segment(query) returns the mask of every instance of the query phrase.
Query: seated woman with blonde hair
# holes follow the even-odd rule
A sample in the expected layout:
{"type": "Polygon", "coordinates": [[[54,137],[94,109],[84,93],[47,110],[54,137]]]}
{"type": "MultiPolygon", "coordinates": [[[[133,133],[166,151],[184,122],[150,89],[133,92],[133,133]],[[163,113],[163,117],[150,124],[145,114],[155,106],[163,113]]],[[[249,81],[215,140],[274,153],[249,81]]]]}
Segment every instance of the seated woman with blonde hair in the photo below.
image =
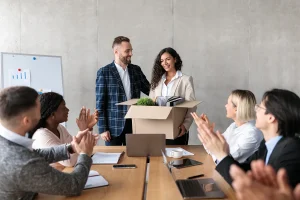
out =
{"type": "MultiPolygon", "coordinates": [[[[68,116],[69,110],[67,107],[62,95],[54,92],[47,92],[40,95],[41,113],[41,118],[37,126],[33,130],[29,132],[29,135],[33,135],[32,138],[34,141],[32,147],[35,149],[52,147],[57,145],[66,144],[71,142],[73,138],[67,130],[61,123],[68,121],[68,116]]],[[[80,131],[88,129],[92,130],[98,119],[98,112],[96,111],[91,116],[89,110],[83,107],[80,112],[79,118],[75,120],[80,130],[80,131]]],[[[58,163],[64,166],[74,166],[77,161],[78,154],[74,153],[75,154],[70,154],[70,160],[61,161],[58,163]]],[[[99,135],[94,134],[96,141],[99,137],[99,135]]]]}
{"type": "MultiPolygon", "coordinates": [[[[226,117],[231,119],[235,121],[226,129],[226,131],[222,134],[229,145],[230,151],[231,156],[240,163],[243,162],[259,148],[260,144],[263,139],[263,135],[261,131],[255,127],[255,121],[256,116],[255,111],[256,100],[254,95],[251,91],[245,90],[233,90],[228,99],[227,103],[225,106],[227,112],[226,117]]],[[[206,115],[202,114],[200,117],[207,123],[210,125],[210,129],[214,130],[214,123],[210,122],[206,115]]],[[[216,160],[214,155],[212,155],[213,158],[216,163],[219,162],[216,160]]],[[[196,116],[196,113],[191,114],[196,116]]],[[[211,153],[207,151],[207,153],[211,153]]]]}

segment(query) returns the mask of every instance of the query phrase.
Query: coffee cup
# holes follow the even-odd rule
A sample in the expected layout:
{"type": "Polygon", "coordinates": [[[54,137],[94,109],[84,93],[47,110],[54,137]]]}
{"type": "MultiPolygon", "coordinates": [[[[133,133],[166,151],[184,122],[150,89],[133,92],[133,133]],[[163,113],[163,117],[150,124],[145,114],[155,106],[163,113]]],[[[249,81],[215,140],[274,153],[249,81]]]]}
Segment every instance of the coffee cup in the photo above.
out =
{"type": "Polygon", "coordinates": [[[181,158],[183,155],[183,150],[179,149],[175,149],[177,150],[172,150],[170,153],[171,157],[176,158],[181,158]]]}

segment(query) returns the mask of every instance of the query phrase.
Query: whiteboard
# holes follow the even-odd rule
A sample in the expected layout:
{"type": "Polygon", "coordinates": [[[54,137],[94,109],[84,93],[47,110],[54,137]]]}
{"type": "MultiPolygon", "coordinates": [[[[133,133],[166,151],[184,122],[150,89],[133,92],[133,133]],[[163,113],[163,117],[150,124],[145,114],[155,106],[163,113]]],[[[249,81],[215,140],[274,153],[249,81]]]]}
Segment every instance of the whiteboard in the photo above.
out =
{"type": "MultiPolygon", "coordinates": [[[[28,73],[26,78],[30,77],[30,86],[38,91],[45,90],[50,90],[59,94],[63,95],[63,81],[62,64],[62,60],[61,56],[34,55],[30,54],[1,53],[1,87],[4,88],[12,85],[12,81],[15,77],[11,74],[19,71],[20,72],[30,72],[29,76],[28,73]]],[[[24,73],[22,77],[24,79],[24,73]]],[[[25,84],[19,84],[22,85],[27,85],[25,84]]]]}

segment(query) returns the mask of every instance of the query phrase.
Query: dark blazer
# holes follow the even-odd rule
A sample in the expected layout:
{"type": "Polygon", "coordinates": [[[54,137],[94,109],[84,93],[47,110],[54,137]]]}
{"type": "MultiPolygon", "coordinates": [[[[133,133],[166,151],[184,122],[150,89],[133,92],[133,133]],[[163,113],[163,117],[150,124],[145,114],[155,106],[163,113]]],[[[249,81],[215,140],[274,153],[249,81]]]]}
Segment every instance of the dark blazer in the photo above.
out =
{"type": "MultiPolygon", "coordinates": [[[[270,156],[269,160],[267,164],[270,165],[277,171],[281,168],[285,168],[287,172],[289,179],[290,183],[294,188],[300,181],[300,140],[297,138],[286,137],[282,137],[278,142],[272,152],[270,156]]],[[[235,164],[239,166],[246,171],[251,169],[250,165],[251,161],[260,159],[265,160],[266,158],[267,150],[265,145],[265,141],[263,140],[258,150],[243,163],[239,163],[230,156],[225,157],[216,167],[216,169],[224,178],[227,182],[231,184],[232,180],[229,173],[230,165],[235,164]]]]}
{"type": "MultiPolygon", "coordinates": [[[[125,124],[125,120],[124,118],[127,112],[127,106],[121,106],[116,104],[127,100],[126,94],[120,77],[114,62],[99,69],[97,73],[96,86],[96,107],[99,112],[98,128],[100,133],[107,131],[111,131],[110,132],[112,136],[119,136],[122,132],[125,124]]],[[[140,98],[140,92],[142,91],[144,94],[149,95],[150,85],[144,74],[139,66],[131,64],[127,65],[129,75],[131,88],[131,99],[140,98]]]]}

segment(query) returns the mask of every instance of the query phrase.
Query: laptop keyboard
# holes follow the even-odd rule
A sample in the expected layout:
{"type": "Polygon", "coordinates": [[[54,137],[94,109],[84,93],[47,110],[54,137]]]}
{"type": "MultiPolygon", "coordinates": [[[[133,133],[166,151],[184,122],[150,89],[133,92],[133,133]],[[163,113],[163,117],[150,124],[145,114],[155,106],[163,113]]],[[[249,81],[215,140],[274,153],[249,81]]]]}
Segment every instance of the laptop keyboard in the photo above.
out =
{"type": "Polygon", "coordinates": [[[181,193],[184,198],[187,197],[200,197],[205,196],[205,192],[203,191],[202,184],[200,184],[198,180],[177,180],[176,183],[181,193]]]}

